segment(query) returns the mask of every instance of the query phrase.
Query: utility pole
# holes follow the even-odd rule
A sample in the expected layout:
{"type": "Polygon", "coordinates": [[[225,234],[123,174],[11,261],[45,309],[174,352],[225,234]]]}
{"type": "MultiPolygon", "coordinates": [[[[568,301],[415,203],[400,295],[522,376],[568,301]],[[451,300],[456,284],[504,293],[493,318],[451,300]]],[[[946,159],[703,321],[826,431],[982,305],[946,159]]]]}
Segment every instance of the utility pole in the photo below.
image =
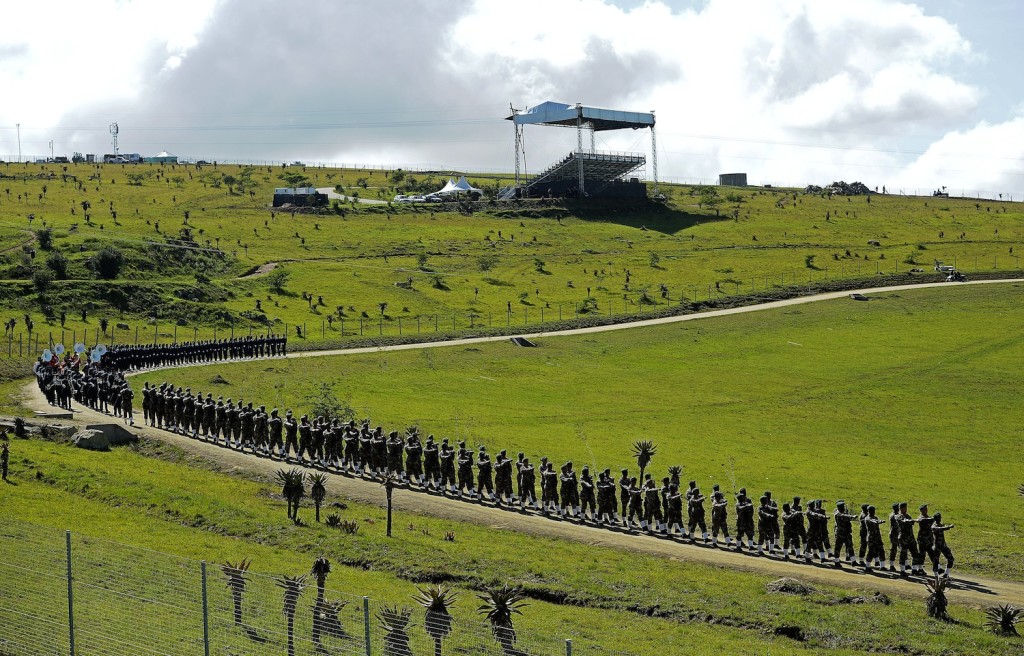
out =
{"type": "Polygon", "coordinates": [[[22,159],[21,149],[20,132],[20,123],[16,124],[17,131],[18,153],[18,162],[20,163],[22,159]]]}

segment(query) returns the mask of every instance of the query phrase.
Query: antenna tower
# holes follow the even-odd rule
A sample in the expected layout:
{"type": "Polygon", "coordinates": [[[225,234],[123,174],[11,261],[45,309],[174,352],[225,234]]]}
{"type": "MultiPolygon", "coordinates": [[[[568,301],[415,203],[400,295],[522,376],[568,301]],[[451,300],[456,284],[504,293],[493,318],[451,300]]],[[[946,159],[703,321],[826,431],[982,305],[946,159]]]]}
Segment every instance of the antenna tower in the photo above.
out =
{"type": "Polygon", "coordinates": [[[115,122],[109,125],[109,130],[112,138],[112,142],[113,152],[115,156],[119,154],[118,147],[118,135],[119,129],[118,124],[115,122]]]}

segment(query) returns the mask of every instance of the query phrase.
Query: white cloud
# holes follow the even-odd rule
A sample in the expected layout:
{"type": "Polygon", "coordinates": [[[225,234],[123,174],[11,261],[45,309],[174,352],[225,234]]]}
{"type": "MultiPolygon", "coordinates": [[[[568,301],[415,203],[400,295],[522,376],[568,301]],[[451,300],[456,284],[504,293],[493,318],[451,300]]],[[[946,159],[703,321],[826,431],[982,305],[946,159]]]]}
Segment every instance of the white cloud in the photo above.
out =
{"type": "MultiPolygon", "coordinates": [[[[154,128],[134,135],[139,147],[205,156],[342,161],[377,158],[383,161],[503,169],[511,167],[511,129],[499,122],[449,126],[431,123],[432,119],[501,117],[510,101],[520,106],[550,99],[657,112],[662,176],[707,179],[724,170],[747,171],[753,181],[802,184],[844,177],[878,183],[911,177],[924,182],[939,155],[924,156],[901,174],[907,155],[948,132],[971,142],[970,152],[983,153],[992,130],[1012,140],[1016,123],[970,127],[984,94],[954,72],[979,56],[953,23],[900,0],[710,0],[691,10],[652,0],[625,10],[605,0],[519,0],[513,9],[498,0],[414,1],[357,4],[309,1],[293,5],[270,0],[192,0],[185,2],[102,0],[88,2],[49,2],[44,18],[36,3],[16,3],[0,28],[0,85],[11,100],[0,107],[0,156],[12,151],[9,124],[23,122],[23,140],[45,145],[51,126],[100,128],[70,133],[76,144],[106,142],[105,124],[124,116],[122,125],[154,128]],[[354,129],[341,124],[377,121],[385,127],[354,129]],[[385,125],[423,120],[423,127],[385,125]],[[41,128],[25,139],[25,124],[41,128]]],[[[530,129],[527,139],[531,170],[575,146],[572,132],[530,129]]],[[[648,134],[630,132],[600,134],[599,148],[645,150],[648,134]]]]}
{"type": "Polygon", "coordinates": [[[988,193],[1015,193],[1018,199],[1024,190],[1024,115],[996,125],[983,122],[967,130],[950,132],[930,146],[926,151],[902,171],[900,182],[911,187],[934,188],[945,185],[956,191],[988,193]]]}

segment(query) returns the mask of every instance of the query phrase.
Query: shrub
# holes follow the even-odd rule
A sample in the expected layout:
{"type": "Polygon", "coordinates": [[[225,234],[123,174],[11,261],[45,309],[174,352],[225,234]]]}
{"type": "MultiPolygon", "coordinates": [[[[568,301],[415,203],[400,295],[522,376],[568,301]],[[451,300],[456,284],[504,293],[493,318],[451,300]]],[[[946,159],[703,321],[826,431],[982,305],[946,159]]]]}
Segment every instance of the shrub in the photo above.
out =
{"type": "Polygon", "coordinates": [[[60,251],[52,251],[46,260],[46,265],[54,274],[57,279],[64,279],[67,277],[68,259],[60,251]]]}
{"type": "Polygon", "coordinates": [[[32,277],[32,282],[36,289],[40,294],[44,294],[49,288],[54,278],[52,272],[47,268],[39,268],[34,271],[32,277]]]}
{"type": "Polygon", "coordinates": [[[43,250],[49,250],[52,246],[52,230],[49,228],[44,228],[39,230],[35,233],[39,246],[43,250]]]}
{"type": "Polygon", "coordinates": [[[112,246],[107,246],[98,252],[92,259],[92,268],[100,278],[109,280],[117,277],[124,263],[124,255],[120,250],[112,246]]]}
{"type": "Polygon", "coordinates": [[[495,255],[482,255],[477,260],[477,264],[480,271],[485,272],[492,270],[499,262],[499,258],[495,255]]]}
{"type": "Polygon", "coordinates": [[[322,382],[315,387],[313,392],[306,397],[310,405],[308,413],[310,417],[323,417],[329,421],[337,418],[342,424],[355,419],[355,412],[349,403],[338,398],[334,393],[330,384],[322,382]]]}

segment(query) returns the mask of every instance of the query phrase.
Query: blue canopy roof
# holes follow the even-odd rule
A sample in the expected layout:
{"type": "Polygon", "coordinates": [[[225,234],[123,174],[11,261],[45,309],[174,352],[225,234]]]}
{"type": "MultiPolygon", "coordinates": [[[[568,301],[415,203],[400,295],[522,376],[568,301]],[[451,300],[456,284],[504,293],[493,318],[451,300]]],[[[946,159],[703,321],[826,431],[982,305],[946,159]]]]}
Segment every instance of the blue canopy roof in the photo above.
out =
{"type": "Polygon", "coordinates": [[[508,117],[507,120],[513,120],[517,125],[536,124],[534,125],[576,126],[579,118],[585,124],[592,124],[594,131],[599,131],[632,128],[637,129],[655,126],[654,113],[634,112],[606,109],[547,101],[508,117]]]}

